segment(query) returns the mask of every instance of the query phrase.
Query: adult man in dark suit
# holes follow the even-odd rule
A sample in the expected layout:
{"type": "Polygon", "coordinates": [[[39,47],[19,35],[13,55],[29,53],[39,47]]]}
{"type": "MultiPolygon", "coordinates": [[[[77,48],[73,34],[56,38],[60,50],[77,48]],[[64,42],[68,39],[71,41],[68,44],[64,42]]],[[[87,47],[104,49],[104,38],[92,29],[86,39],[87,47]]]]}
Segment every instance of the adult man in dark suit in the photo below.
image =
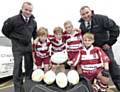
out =
{"type": "Polygon", "coordinates": [[[5,21],[3,26],[2,29],[2,33],[7,37],[10,39],[11,39],[12,44],[12,48],[14,59],[14,64],[13,77],[15,92],[23,92],[22,89],[23,80],[22,69],[22,61],[24,60],[22,60],[24,57],[25,75],[25,79],[29,79],[31,78],[31,74],[33,70],[33,66],[32,51],[32,45],[31,40],[32,36],[34,39],[36,35],[37,24],[35,20],[34,21],[34,16],[32,15],[33,7],[31,3],[29,2],[24,2],[22,6],[22,9],[21,9],[19,14],[9,18],[5,21]]]}

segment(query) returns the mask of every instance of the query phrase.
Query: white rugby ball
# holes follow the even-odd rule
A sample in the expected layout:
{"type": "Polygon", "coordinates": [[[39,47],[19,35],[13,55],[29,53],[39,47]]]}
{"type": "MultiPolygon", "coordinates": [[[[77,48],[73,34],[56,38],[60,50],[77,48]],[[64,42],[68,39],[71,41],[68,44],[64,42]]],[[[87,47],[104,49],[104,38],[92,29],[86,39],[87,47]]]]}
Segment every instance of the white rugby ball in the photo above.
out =
{"type": "Polygon", "coordinates": [[[33,71],[32,76],[32,80],[36,82],[40,82],[44,77],[44,71],[41,69],[37,69],[33,71]]]}
{"type": "Polygon", "coordinates": [[[75,70],[70,70],[67,74],[67,78],[70,84],[71,83],[73,85],[75,85],[79,83],[80,78],[78,72],[75,70]]]}
{"type": "Polygon", "coordinates": [[[55,53],[51,56],[51,60],[53,63],[60,64],[65,62],[68,58],[68,57],[67,53],[61,52],[57,52],[55,53]]]}
{"type": "Polygon", "coordinates": [[[67,82],[68,83],[66,74],[62,72],[59,72],[56,77],[56,84],[59,86],[57,87],[64,88],[67,86],[67,82]]]}
{"type": "Polygon", "coordinates": [[[47,71],[44,76],[44,79],[43,79],[45,83],[49,85],[53,83],[55,81],[56,77],[55,71],[54,73],[51,69],[50,71],[47,71]]]}

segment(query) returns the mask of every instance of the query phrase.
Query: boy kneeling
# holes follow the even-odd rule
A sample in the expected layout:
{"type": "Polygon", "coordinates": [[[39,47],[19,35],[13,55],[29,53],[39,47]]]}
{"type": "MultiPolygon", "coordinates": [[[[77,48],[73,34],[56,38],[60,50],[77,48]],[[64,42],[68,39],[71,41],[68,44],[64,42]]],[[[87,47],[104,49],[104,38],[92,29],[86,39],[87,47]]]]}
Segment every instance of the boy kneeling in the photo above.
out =
{"type": "Polygon", "coordinates": [[[79,53],[75,59],[74,64],[73,62],[73,66],[76,66],[79,73],[84,75],[90,82],[93,86],[93,88],[94,92],[106,92],[108,87],[109,77],[109,69],[108,67],[110,60],[108,57],[101,48],[97,47],[95,47],[92,45],[94,42],[94,35],[91,33],[85,33],[83,36],[83,45],[84,45],[82,49],[80,49],[79,53]],[[94,79],[98,80],[94,83],[94,79]]]}

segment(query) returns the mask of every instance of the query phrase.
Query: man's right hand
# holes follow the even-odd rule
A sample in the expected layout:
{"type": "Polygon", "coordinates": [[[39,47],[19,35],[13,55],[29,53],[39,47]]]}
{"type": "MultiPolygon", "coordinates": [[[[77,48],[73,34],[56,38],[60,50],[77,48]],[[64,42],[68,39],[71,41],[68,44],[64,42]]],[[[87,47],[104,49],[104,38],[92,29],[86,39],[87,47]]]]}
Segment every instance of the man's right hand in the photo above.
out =
{"type": "Polygon", "coordinates": [[[110,48],[111,47],[107,44],[105,44],[102,46],[104,50],[109,50],[110,48]]]}

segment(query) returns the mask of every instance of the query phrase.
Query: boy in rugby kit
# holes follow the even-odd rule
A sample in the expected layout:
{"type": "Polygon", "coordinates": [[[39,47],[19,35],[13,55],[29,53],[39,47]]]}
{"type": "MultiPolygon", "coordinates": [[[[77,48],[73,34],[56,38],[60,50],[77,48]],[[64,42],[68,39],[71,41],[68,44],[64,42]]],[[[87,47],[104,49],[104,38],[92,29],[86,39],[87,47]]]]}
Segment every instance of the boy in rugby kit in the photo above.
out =
{"type": "Polygon", "coordinates": [[[65,30],[63,34],[64,36],[64,41],[65,41],[67,45],[66,49],[67,47],[68,59],[68,64],[71,65],[69,64],[73,63],[75,57],[78,53],[80,48],[81,50],[82,46],[82,35],[80,31],[81,30],[78,30],[74,28],[73,29],[73,25],[72,22],[68,20],[69,21],[65,21],[64,24],[64,28],[65,30]]]}
{"type": "MultiPolygon", "coordinates": [[[[64,52],[66,49],[65,42],[63,42],[63,35],[62,35],[63,33],[63,29],[60,27],[55,27],[53,31],[54,35],[50,37],[49,37],[51,44],[51,55],[53,55],[55,53],[60,52],[64,52]]],[[[64,64],[60,64],[60,70],[63,72],[65,72],[65,69],[64,64]]],[[[52,70],[55,71],[56,71],[57,64],[53,63],[52,64],[52,70]]]]}
{"type": "Polygon", "coordinates": [[[33,45],[32,51],[33,49],[32,54],[33,52],[33,59],[35,63],[37,66],[37,68],[42,68],[42,62],[44,65],[44,70],[45,72],[48,71],[49,66],[50,54],[49,50],[50,42],[48,39],[48,30],[44,27],[40,27],[38,31],[37,32],[37,38],[34,40],[33,45]]]}
{"type": "Polygon", "coordinates": [[[90,82],[92,84],[93,84],[93,85],[94,92],[106,92],[107,90],[109,79],[109,63],[110,59],[108,57],[100,47],[95,47],[92,45],[94,42],[94,35],[91,33],[85,33],[83,36],[83,41],[84,47],[80,50],[78,55],[75,57],[78,57],[74,59],[76,59],[73,64],[73,66],[77,66],[77,69],[79,73],[84,75],[90,82]],[[95,78],[97,80],[96,84],[95,82],[94,85],[93,82],[95,78]]]}

